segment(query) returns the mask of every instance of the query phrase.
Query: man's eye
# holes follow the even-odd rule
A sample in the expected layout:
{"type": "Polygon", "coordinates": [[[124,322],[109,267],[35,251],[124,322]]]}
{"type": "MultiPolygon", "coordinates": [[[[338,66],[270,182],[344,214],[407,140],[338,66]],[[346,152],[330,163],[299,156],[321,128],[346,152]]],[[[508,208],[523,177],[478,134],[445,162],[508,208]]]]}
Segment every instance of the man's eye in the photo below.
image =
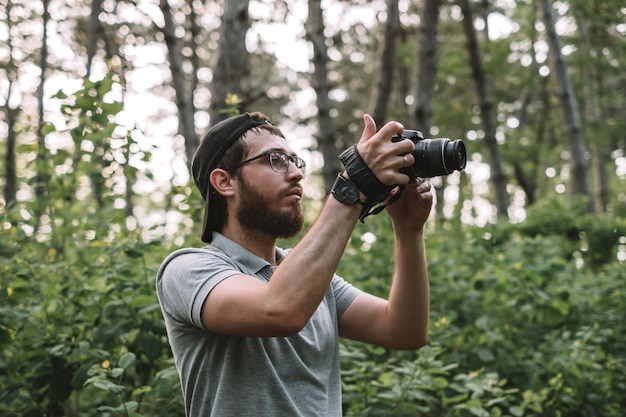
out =
{"type": "Polygon", "coordinates": [[[282,154],[276,153],[271,154],[272,163],[285,163],[286,159],[286,156],[282,154]]]}

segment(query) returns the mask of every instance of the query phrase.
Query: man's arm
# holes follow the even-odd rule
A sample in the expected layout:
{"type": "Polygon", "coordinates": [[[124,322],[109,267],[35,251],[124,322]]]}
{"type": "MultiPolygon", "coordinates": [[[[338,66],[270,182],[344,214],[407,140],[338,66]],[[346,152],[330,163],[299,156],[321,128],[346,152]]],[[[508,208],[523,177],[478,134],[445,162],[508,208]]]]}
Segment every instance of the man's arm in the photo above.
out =
{"type": "MultiPolygon", "coordinates": [[[[213,289],[204,302],[202,312],[202,321],[205,328],[219,333],[237,336],[288,336],[296,333],[308,322],[326,293],[360,212],[361,205],[344,205],[330,196],[318,218],[309,231],[277,268],[268,283],[264,283],[253,277],[245,275],[235,275],[224,280],[213,289]]],[[[410,141],[392,143],[390,137],[402,131],[402,124],[389,122],[377,132],[375,123],[371,117],[365,116],[366,126],[359,144],[364,144],[363,159],[377,176],[388,185],[406,182],[408,177],[398,171],[403,165],[402,154],[409,152],[414,148],[410,141]]]]}
{"type": "Polygon", "coordinates": [[[390,348],[401,349],[414,349],[423,346],[427,340],[429,322],[430,296],[428,272],[424,240],[423,226],[430,211],[433,197],[430,191],[430,183],[421,181],[418,183],[412,182],[407,186],[401,198],[387,208],[393,223],[395,239],[395,270],[388,301],[365,293],[358,295],[341,317],[339,323],[341,336],[390,348]]]}

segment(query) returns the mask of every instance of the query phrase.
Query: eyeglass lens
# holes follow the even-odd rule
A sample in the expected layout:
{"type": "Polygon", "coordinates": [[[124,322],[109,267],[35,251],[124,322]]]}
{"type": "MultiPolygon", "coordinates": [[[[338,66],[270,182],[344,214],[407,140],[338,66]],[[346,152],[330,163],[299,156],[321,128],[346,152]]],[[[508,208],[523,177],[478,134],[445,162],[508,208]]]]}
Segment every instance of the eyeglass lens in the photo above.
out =
{"type": "Polygon", "coordinates": [[[305,171],[304,172],[305,166],[304,161],[299,158],[300,157],[292,156],[279,152],[270,152],[269,157],[271,166],[274,171],[282,173],[287,172],[290,162],[294,164],[304,175],[305,171]]]}

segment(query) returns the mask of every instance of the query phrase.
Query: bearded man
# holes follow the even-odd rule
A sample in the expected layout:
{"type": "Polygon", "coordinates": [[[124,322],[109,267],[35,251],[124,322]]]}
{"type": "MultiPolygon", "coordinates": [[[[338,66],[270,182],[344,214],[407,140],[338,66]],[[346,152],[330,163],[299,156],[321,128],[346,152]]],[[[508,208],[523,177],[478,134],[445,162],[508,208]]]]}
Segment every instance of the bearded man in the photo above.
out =
{"type": "Polygon", "coordinates": [[[394,349],[418,349],[427,342],[429,316],[429,284],[424,242],[424,227],[433,203],[429,182],[410,178],[399,170],[414,164],[411,140],[392,141],[392,137],[403,133],[403,126],[397,122],[386,123],[378,132],[371,116],[364,115],[365,128],[359,141],[342,160],[347,169],[341,173],[314,224],[291,251],[276,247],[276,239],[296,236],[303,226],[301,181],[305,178],[306,163],[294,153],[281,131],[259,112],[231,117],[209,128],[192,161],[193,178],[206,203],[201,236],[207,247],[178,249],[164,260],[157,274],[157,292],[181,383],[188,416],[281,416],[329,417],[342,415],[338,337],[343,337],[394,349]],[[398,193],[397,200],[385,208],[392,221],[395,239],[395,266],[389,298],[383,299],[361,291],[334,273],[350,236],[372,194],[380,195],[398,193]],[[406,185],[400,195],[397,185],[406,185]]]}

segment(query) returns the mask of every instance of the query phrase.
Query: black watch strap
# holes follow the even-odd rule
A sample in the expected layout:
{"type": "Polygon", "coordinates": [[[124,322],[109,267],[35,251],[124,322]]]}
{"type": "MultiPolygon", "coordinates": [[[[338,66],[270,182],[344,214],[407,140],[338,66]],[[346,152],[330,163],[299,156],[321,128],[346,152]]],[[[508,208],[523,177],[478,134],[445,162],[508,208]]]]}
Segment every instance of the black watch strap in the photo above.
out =
{"type": "Polygon", "coordinates": [[[384,201],[393,187],[388,186],[380,181],[363,160],[358,151],[356,145],[349,148],[338,157],[345,167],[350,178],[362,193],[367,196],[367,200],[374,203],[384,201]]]}
{"type": "Polygon", "coordinates": [[[361,203],[359,190],[353,181],[344,177],[343,175],[339,174],[336,179],[331,191],[331,194],[340,202],[344,204],[351,205],[358,203],[361,203]]]}

